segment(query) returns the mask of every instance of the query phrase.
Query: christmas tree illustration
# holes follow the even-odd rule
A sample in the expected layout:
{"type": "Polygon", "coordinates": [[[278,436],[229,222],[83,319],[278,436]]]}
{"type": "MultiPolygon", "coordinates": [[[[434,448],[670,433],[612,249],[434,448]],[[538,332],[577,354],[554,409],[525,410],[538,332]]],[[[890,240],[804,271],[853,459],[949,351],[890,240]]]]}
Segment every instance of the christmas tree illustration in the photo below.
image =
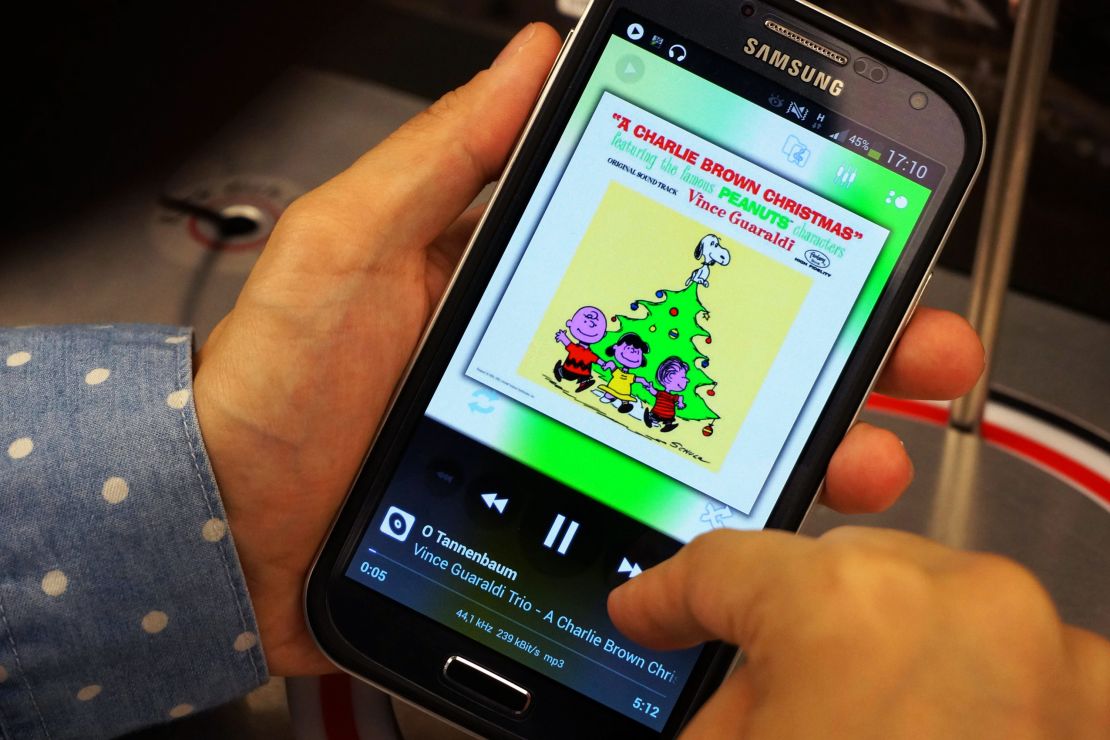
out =
{"type": "MultiPolygon", "coordinates": [[[[703,431],[707,436],[712,434],[712,422],[720,417],[698,390],[703,389],[711,402],[717,383],[706,372],[711,360],[703,349],[712,345],[712,336],[705,326],[710,314],[699,298],[697,283],[692,283],[681,290],[657,289],[654,300],[642,299],[630,303],[630,314],[609,317],[618,328],[608,332],[594,346],[605,362],[604,348],[610,347],[628,332],[634,333],[650,345],[650,351],[644,355],[645,365],[630,372],[655,384],[658,366],[669,357],[677,357],[689,365],[687,388],[680,394],[685,403],[684,407],[676,410],[678,419],[710,421],[703,431]]],[[[653,396],[640,384],[634,383],[631,392],[649,409],[653,403],[653,396]]],[[[596,373],[602,381],[608,380],[613,373],[600,367],[596,373]]]]}

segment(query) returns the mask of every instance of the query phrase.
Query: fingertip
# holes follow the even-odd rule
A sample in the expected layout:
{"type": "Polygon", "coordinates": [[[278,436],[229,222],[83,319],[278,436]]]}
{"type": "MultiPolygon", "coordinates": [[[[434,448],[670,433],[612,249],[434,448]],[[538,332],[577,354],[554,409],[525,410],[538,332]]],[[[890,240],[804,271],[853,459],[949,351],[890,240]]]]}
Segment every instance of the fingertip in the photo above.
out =
{"type": "Polygon", "coordinates": [[[932,310],[932,319],[938,326],[937,332],[947,337],[947,357],[951,372],[941,374],[938,379],[944,382],[938,394],[942,400],[957,398],[967,393],[973,388],[985,369],[986,353],[980,337],[965,317],[952,312],[932,310]]]}
{"type": "Polygon", "coordinates": [[[646,582],[643,577],[643,573],[614,589],[608,594],[607,605],[609,617],[616,627],[624,634],[638,641],[650,637],[645,632],[644,624],[650,609],[643,606],[639,595],[642,590],[641,586],[646,582]]]}
{"type": "Polygon", "coordinates": [[[621,615],[621,610],[625,600],[624,594],[632,584],[632,580],[627,582],[609,592],[607,599],[607,608],[611,619],[616,623],[621,615]]]}
{"type": "Polygon", "coordinates": [[[965,394],[975,385],[985,366],[985,351],[978,335],[965,318],[953,312],[925,307],[919,307],[903,333],[877,386],[878,391],[894,395],[926,399],[949,400],[965,394]]]}
{"type": "Polygon", "coordinates": [[[535,27],[535,32],[530,41],[530,43],[538,42],[544,44],[545,48],[557,52],[561,47],[563,43],[563,38],[554,27],[546,23],[540,22],[530,24],[535,27]]]}
{"type": "Polygon", "coordinates": [[[554,56],[550,53],[544,54],[552,49],[557,49],[560,43],[559,34],[547,23],[533,22],[525,26],[513,37],[492,62],[490,69],[498,68],[514,60],[519,54],[527,49],[530,53],[542,56],[554,56]]]}
{"type": "Polygon", "coordinates": [[[910,484],[914,475],[913,464],[900,439],[891,431],[860,422],[851,429],[829,463],[822,502],[837,511],[848,514],[881,512],[890,507],[910,484]]]}
{"type": "Polygon", "coordinates": [[[704,640],[698,628],[691,623],[681,602],[687,585],[680,569],[676,571],[671,560],[642,572],[609,593],[607,604],[610,619],[621,633],[638,644],[652,649],[669,650],[688,646],[704,640]],[[674,582],[677,577],[679,585],[674,582]]]}
{"type": "Polygon", "coordinates": [[[446,97],[461,97],[466,101],[461,107],[469,113],[471,120],[464,124],[474,155],[489,166],[488,176],[494,176],[501,167],[528,116],[560,48],[561,40],[557,32],[546,23],[532,23],[523,28],[503,49],[489,69],[482,72],[467,85],[446,97]]]}
{"type": "Polygon", "coordinates": [[[523,49],[535,34],[537,24],[531,23],[520,30],[499,53],[490,66],[491,70],[505,63],[510,60],[523,49]]]}
{"type": "Polygon", "coordinates": [[[964,362],[967,372],[961,385],[957,388],[953,398],[957,398],[971,391],[982,376],[986,369],[987,359],[986,350],[981,338],[968,321],[961,316],[958,316],[963,333],[969,335],[963,344],[965,353],[964,362]]]}

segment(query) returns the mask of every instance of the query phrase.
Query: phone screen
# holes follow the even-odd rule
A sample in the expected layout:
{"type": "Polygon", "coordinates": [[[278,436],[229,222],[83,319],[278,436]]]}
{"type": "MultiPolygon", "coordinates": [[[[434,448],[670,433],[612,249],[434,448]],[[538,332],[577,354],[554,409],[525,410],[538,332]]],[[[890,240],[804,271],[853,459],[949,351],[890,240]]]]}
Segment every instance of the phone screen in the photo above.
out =
{"type": "MultiPolygon", "coordinates": [[[[682,544],[715,527],[762,528],[944,169],[831,108],[823,107],[646,20],[619,13],[589,79],[347,571],[348,576],[463,635],[654,729],[662,729],[702,649],[654,652],[623,638],[606,616],[605,597],[612,588],[674,553],[682,544]]],[[[825,91],[839,81],[807,67],[799,78],[825,91]]]]}

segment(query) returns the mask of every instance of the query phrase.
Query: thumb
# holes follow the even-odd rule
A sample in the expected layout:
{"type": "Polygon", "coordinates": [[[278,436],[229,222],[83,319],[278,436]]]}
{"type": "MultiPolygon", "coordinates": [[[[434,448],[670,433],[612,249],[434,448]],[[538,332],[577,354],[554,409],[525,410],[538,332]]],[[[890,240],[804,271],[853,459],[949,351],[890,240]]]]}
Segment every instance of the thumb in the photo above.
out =
{"type": "MultiPolygon", "coordinates": [[[[550,26],[537,23],[524,27],[499,55],[493,65],[410,121],[336,177],[300,199],[293,207],[301,217],[288,220],[313,232],[314,251],[302,255],[305,260],[319,260],[321,247],[335,269],[359,269],[414,247],[424,247],[460,215],[486,183],[497,177],[530,111],[559,48],[560,38],[550,26]]],[[[279,240],[296,244],[302,240],[295,238],[279,240]]]]}

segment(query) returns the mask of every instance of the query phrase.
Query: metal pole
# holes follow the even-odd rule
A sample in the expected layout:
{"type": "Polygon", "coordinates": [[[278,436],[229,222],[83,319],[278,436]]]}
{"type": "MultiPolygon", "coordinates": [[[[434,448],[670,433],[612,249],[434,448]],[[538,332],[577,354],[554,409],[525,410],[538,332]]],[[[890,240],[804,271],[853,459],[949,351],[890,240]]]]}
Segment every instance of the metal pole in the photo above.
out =
{"type": "Polygon", "coordinates": [[[964,431],[976,431],[981,421],[987,399],[1000,318],[1010,275],[1013,254],[1044,81],[1050,61],[1058,0],[1021,0],[999,119],[973,269],[969,321],[979,334],[986,350],[986,366],[977,386],[952,405],[950,425],[964,431]]]}
{"type": "Polygon", "coordinates": [[[976,506],[982,482],[981,470],[984,447],[979,438],[950,428],[945,433],[936,485],[931,500],[927,527],[924,533],[929,537],[951,547],[963,549],[974,546],[974,534],[982,524],[975,520],[976,506]]]}

